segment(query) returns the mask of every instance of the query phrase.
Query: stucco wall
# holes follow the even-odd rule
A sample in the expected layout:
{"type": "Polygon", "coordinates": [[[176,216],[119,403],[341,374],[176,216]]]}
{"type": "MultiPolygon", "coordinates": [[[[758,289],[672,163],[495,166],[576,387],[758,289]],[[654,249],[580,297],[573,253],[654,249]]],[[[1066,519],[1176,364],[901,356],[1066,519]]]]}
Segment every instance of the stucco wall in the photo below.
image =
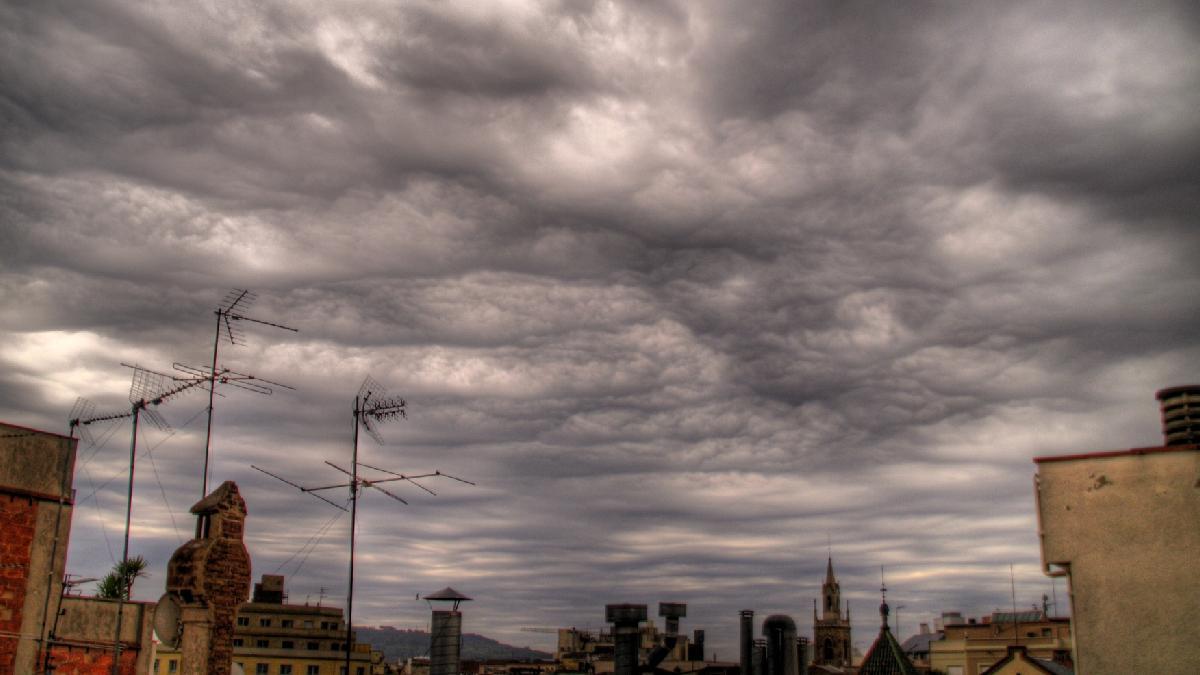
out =
{"type": "MultiPolygon", "coordinates": [[[[112,643],[116,627],[116,601],[87,597],[67,597],[63,603],[64,613],[60,619],[52,654],[54,665],[59,668],[56,673],[77,673],[108,672],[104,668],[111,668],[113,647],[112,643]]],[[[122,674],[149,673],[150,666],[154,607],[152,603],[130,602],[123,604],[122,635],[122,674]]]]}
{"type": "Polygon", "coordinates": [[[1085,675],[1105,673],[1193,673],[1200,662],[1200,640],[1196,640],[1196,621],[1200,611],[1196,561],[1200,559],[1200,451],[1194,446],[1150,449],[1107,455],[1039,459],[1036,486],[1043,563],[1050,573],[1055,565],[1068,568],[1074,629],[1076,672],[1085,675]]]}

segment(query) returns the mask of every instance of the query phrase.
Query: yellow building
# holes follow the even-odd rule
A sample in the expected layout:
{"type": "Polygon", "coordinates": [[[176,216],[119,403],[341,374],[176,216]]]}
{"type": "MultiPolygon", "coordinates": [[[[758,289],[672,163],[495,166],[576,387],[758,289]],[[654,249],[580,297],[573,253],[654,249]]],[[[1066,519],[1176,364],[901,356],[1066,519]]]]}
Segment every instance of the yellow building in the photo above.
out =
{"type": "MultiPolygon", "coordinates": [[[[1200,662],[1200,640],[1196,639],[1196,621],[1200,614],[1197,565],[1200,548],[1200,445],[1183,444],[1080,455],[1039,457],[1037,462],[1036,493],[1043,571],[1050,576],[1067,576],[1075,630],[1074,661],[1080,673],[1193,673],[1200,662]]],[[[1167,443],[1200,440],[1186,435],[1187,423],[1200,428],[1200,386],[1159,391],[1167,443]]]]}
{"type": "MultiPolygon", "coordinates": [[[[285,604],[284,577],[279,575],[263,575],[262,582],[255,584],[253,600],[239,607],[233,638],[234,663],[247,675],[346,675],[344,647],[346,632],[342,608],[285,604]]],[[[352,643],[350,675],[379,675],[385,672],[382,654],[363,643],[352,643]]],[[[159,645],[151,673],[159,675],[170,675],[179,671],[179,651],[159,645]]]]}
{"type": "Polygon", "coordinates": [[[982,675],[1073,675],[1074,671],[1071,667],[1063,663],[1035,658],[1029,655],[1025,647],[1021,646],[1009,646],[1006,657],[987,670],[982,675]]]}
{"type": "Polygon", "coordinates": [[[1010,646],[1017,642],[1024,646],[1030,656],[1049,661],[1069,662],[1071,646],[1071,626],[1069,618],[1047,617],[1041,610],[1015,613],[998,611],[979,621],[972,619],[959,623],[945,624],[943,638],[930,643],[930,669],[950,675],[979,675],[1006,657],[1010,646]]]}

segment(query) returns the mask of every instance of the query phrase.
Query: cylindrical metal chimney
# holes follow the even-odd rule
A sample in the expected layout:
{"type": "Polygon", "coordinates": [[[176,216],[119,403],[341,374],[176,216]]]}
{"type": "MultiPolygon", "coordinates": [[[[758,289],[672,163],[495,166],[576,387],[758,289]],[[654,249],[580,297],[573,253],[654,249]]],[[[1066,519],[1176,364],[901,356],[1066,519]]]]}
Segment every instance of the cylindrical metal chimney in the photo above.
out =
{"type": "Polygon", "coordinates": [[[797,634],[795,622],[789,617],[785,615],[771,615],[763,622],[762,633],[766,642],[766,659],[767,667],[765,675],[798,675],[796,643],[797,634]]]}
{"type": "Polygon", "coordinates": [[[430,658],[430,675],[458,675],[460,654],[462,618],[461,612],[453,610],[434,610],[432,614],[430,658]]]}
{"type": "Polygon", "coordinates": [[[436,609],[432,610],[430,652],[430,675],[458,675],[460,662],[462,616],[458,609],[461,603],[472,599],[447,586],[436,592],[424,596],[431,606],[449,606],[448,610],[436,609]]]}
{"type": "Polygon", "coordinates": [[[1200,444],[1200,385],[1186,385],[1162,389],[1155,394],[1160,403],[1164,441],[1167,446],[1200,444]]]}
{"type": "Polygon", "coordinates": [[[613,624],[612,632],[614,644],[614,675],[637,675],[639,658],[640,634],[639,623],[647,619],[647,606],[643,604],[606,604],[606,622],[613,624]]]}
{"type": "Polygon", "coordinates": [[[766,641],[763,639],[754,639],[752,642],[753,675],[767,675],[766,656],[766,641]]]}
{"type": "Polygon", "coordinates": [[[740,618],[740,675],[753,675],[753,626],[754,610],[741,610],[739,614],[740,618]]]}
{"type": "Polygon", "coordinates": [[[797,667],[799,675],[808,675],[808,665],[810,660],[809,649],[809,641],[807,637],[799,636],[797,639],[796,651],[797,655],[797,667]]]}

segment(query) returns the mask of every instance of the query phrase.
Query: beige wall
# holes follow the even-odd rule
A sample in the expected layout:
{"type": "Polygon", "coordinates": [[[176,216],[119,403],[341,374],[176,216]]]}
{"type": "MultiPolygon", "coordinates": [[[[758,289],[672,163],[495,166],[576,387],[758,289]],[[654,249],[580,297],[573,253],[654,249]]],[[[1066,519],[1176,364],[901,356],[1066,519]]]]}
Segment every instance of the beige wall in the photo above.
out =
{"type": "MultiPolygon", "coordinates": [[[[115,633],[118,601],[91,597],[68,596],[63,599],[63,613],[59,620],[55,644],[78,647],[83,646],[107,653],[111,651],[115,633]]],[[[152,655],[154,603],[126,602],[122,604],[121,639],[125,649],[137,649],[136,673],[149,673],[152,655]]]]}
{"type": "Polygon", "coordinates": [[[1200,451],[1194,445],[1062,458],[1039,458],[1035,481],[1043,564],[1048,575],[1061,568],[1068,572],[1074,630],[1076,672],[1082,675],[1109,673],[1192,673],[1200,662],[1200,646],[1196,625],[1200,612],[1199,566],[1200,554],[1200,451]]]}

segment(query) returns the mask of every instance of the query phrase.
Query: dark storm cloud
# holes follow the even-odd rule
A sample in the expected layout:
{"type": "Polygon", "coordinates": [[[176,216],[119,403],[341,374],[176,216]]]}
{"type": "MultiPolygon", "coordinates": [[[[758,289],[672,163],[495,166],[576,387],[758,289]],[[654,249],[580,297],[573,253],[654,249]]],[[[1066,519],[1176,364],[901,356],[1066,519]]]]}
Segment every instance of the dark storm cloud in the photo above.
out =
{"type": "MultiPolygon", "coordinates": [[[[364,462],[403,471],[443,470],[480,483],[405,490],[408,508],[375,494],[363,502],[357,613],[362,623],[422,625],[427,608],[406,598],[451,584],[476,597],[470,629],[524,643],[519,625],[598,625],[605,601],[689,601],[690,619],[728,657],[738,608],[794,614],[804,630],[830,540],[844,589],[864,627],[873,626],[879,563],[912,626],[946,608],[981,614],[1007,602],[1007,563],[1033,600],[1051,585],[1040,574],[1029,484],[1030,456],[1154,443],[1153,389],[1196,377],[1199,278],[1196,273],[1198,22],[1184,4],[873,5],[865,3],[406,3],[315,8],[259,3],[211,9],[100,4],[14,4],[1,9],[0,138],[0,407],[6,420],[55,430],[80,393],[105,409],[127,407],[128,361],[168,371],[175,360],[199,366],[211,359],[212,309],[230,286],[260,291],[252,315],[298,327],[296,334],[250,325],[245,346],[222,346],[222,363],[297,387],[266,398],[228,389],[215,405],[214,479],[237,479],[251,508],[247,534],[257,571],[287,573],[292,599],[344,592],[346,522],[330,507],[248,468],[252,462],[304,483],[340,480],[323,462],[348,463],[353,395],[366,372],[408,398],[411,417],[361,447],[364,462]]],[[[163,405],[175,432],[146,432],[156,471],[138,470],[136,546],[159,567],[191,525],[186,510],[199,496],[204,396],[163,405]]],[[[114,425],[84,450],[70,569],[91,575],[104,571],[121,520],[127,427],[114,425]]]]}

